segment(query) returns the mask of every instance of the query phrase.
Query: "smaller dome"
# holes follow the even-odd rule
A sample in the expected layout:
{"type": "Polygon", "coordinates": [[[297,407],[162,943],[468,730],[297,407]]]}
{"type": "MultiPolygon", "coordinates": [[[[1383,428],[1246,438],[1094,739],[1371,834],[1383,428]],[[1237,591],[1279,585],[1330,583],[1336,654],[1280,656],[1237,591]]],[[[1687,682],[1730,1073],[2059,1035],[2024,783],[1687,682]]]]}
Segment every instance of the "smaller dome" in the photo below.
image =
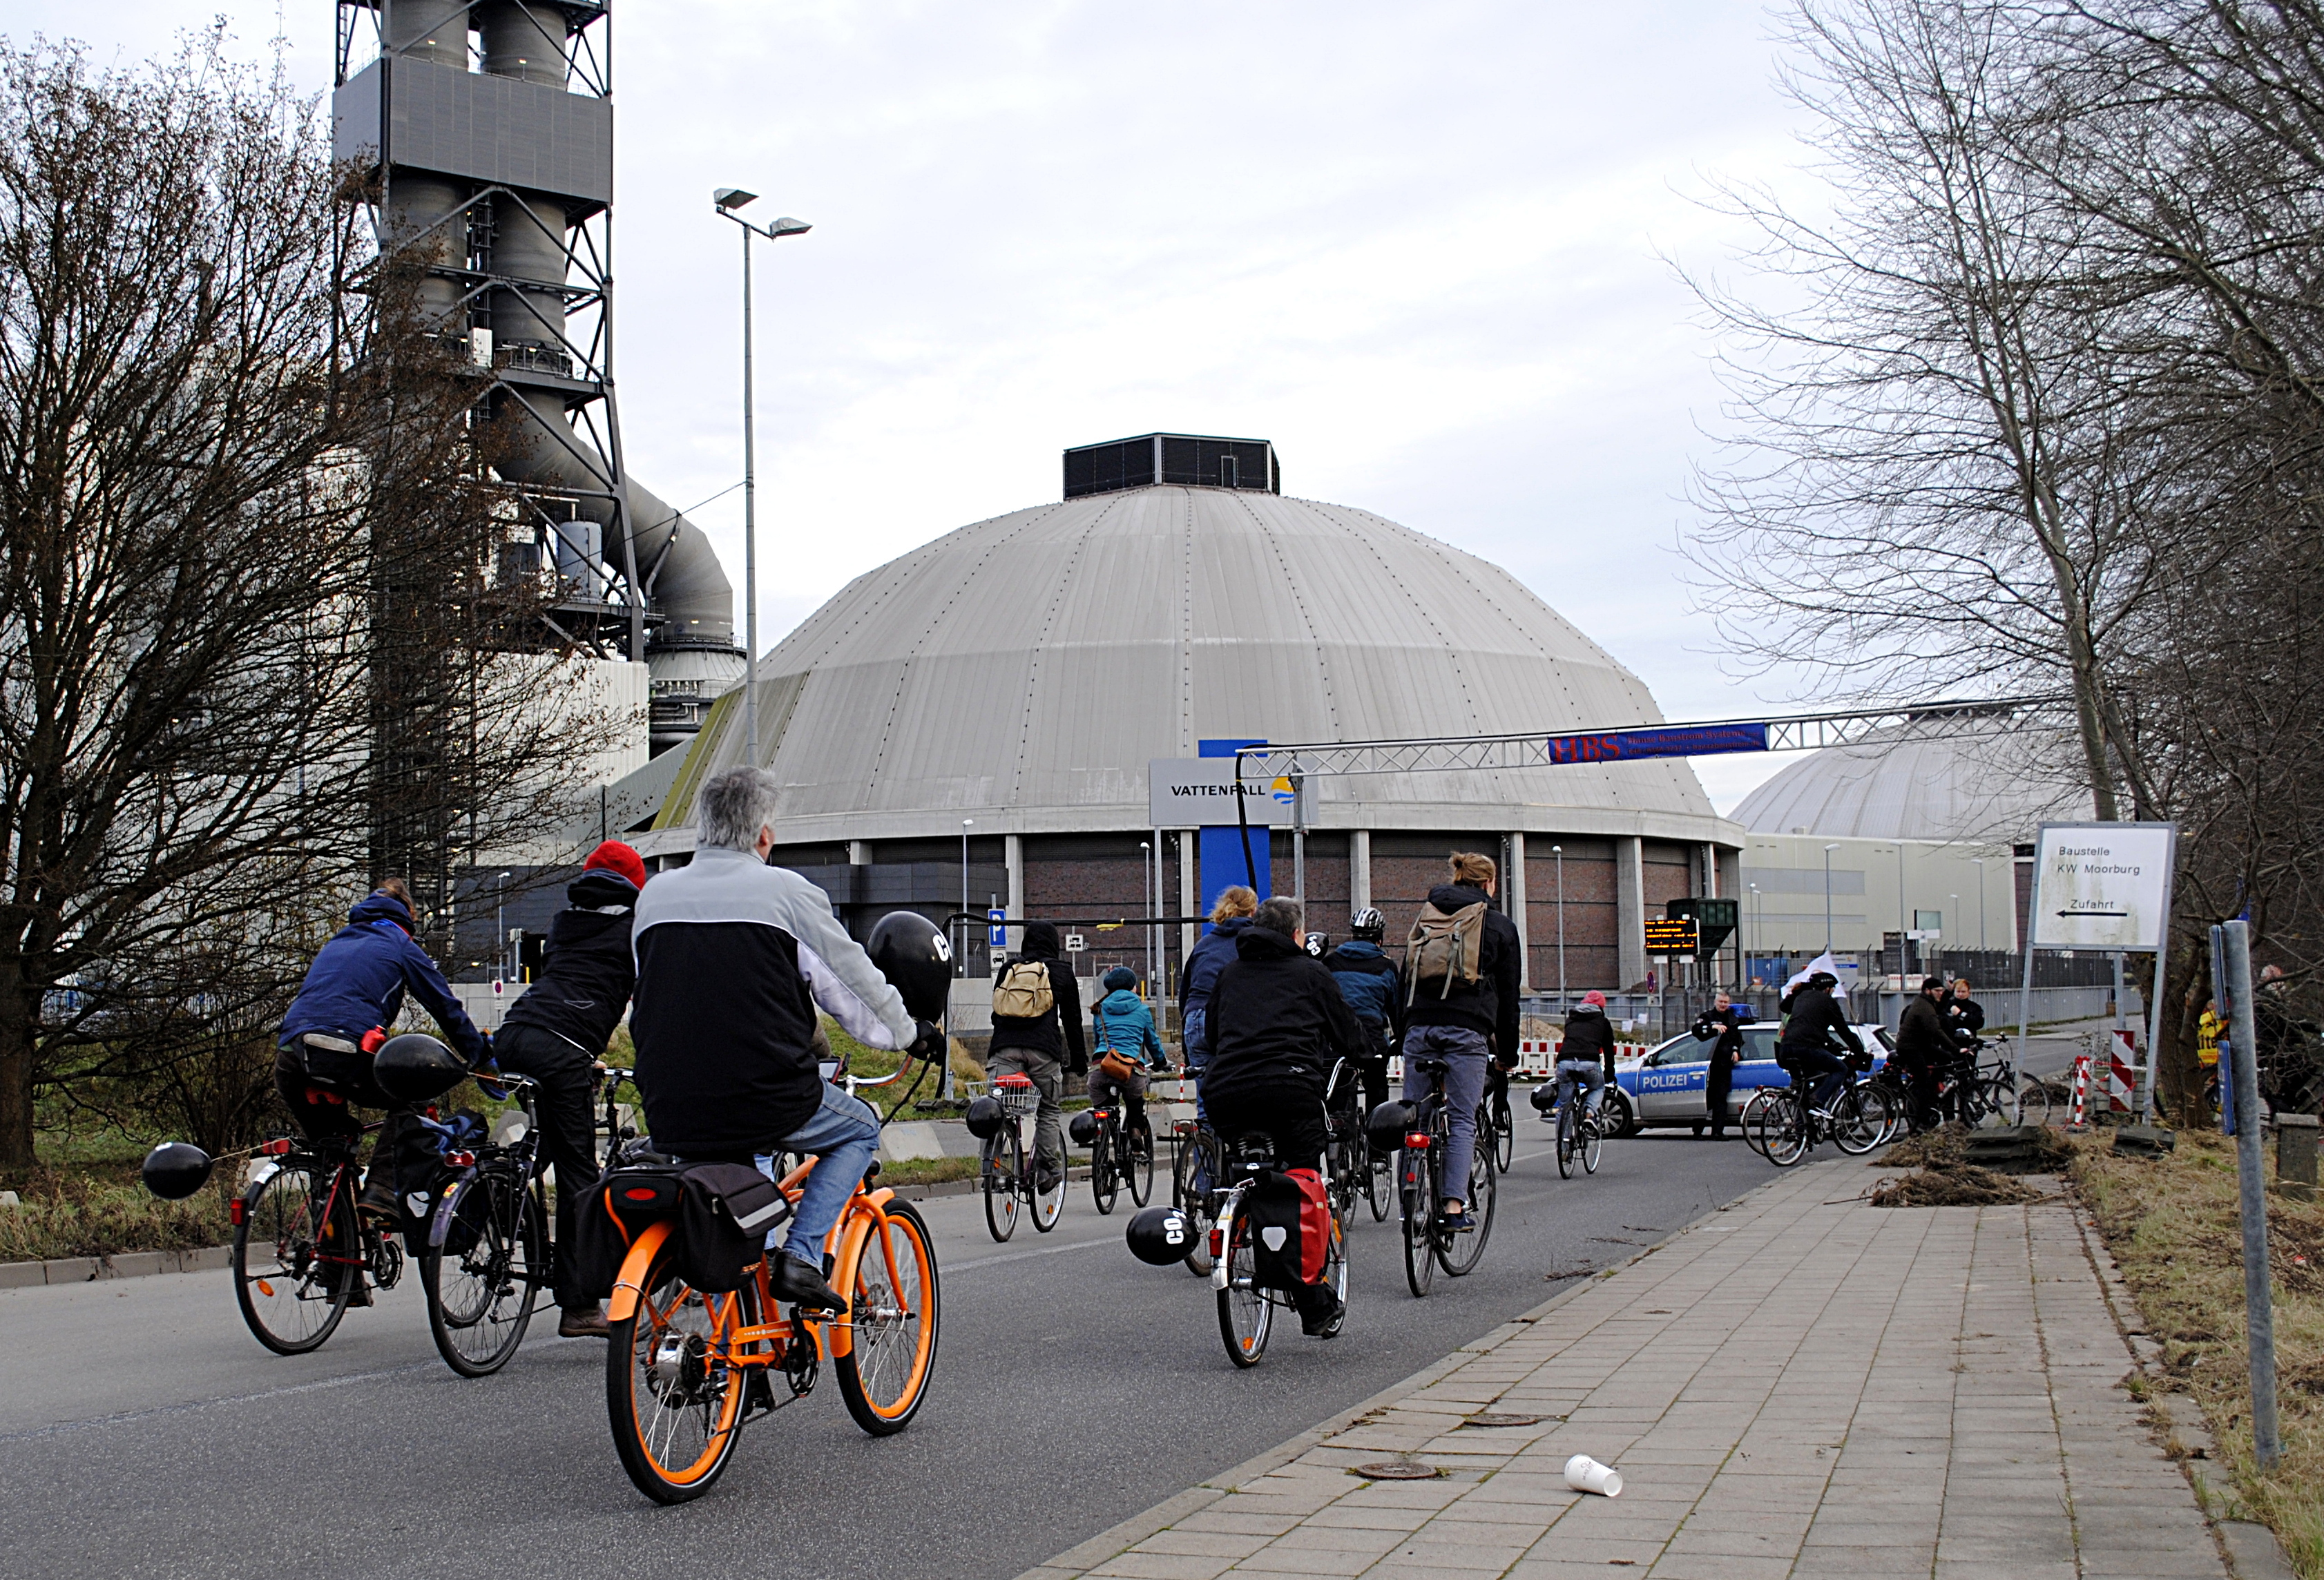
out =
{"type": "Polygon", "coordinates": [[[1989,715],[1963,712],[1921,716],[1848,746],[1821,749],[1785,767],[1743,799],[1732,817],[1753,832],[1945,842],[2019,843],[2030,841],[2041,822],[2089,819],[2092,799],[2065,767],[2071,742],[2053,730],[2013,730],[1989,715]]]}

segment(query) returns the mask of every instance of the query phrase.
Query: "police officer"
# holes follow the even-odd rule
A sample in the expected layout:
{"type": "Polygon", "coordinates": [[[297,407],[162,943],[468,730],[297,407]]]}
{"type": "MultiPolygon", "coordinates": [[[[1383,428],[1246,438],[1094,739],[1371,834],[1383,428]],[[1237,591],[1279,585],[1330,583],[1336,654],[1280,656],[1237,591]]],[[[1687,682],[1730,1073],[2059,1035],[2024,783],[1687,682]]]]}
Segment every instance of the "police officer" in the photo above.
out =
{"type": "Polygon", "coordinates": [[[1734,1068],[1740,1057],[1744,1039],[1740,1029],[1749,1013],[1734,1005],[1729,995],[1723,991],[1717,994],[1712,1006],[1698,1016],[1691,1031],[1697,1041],[1714,1041],[1706,1072],[1706,1114],[1713,1140],[1723,1139],[1734,1068]]]}

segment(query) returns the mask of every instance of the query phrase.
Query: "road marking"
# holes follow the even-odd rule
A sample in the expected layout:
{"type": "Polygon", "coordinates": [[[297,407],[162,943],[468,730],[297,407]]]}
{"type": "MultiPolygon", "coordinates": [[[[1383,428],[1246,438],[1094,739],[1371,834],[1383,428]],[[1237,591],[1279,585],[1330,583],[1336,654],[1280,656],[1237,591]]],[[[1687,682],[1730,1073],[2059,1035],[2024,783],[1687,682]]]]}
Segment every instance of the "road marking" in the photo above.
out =
{"type": "Polygon", "coordinates": [[[440,1364],[432,1358],[400,1366],[318,1380],[245,1394],[220,1396],[70,1421],[0,1434],[0,1442],[13,1442],[60,1434],[139,1421],[222,1405],[244,1403],[307,1393],[384,1379],[412,1372],[433,1370],[440,1364]]]}
{"type": "Polygon", "coordinates": [[[992,1255],[952,1264],[945,1271],[956,1272],[980,1267],[995,1265],[1115,1244],[1111,1237],[1106,1237],[992,1255]]]}

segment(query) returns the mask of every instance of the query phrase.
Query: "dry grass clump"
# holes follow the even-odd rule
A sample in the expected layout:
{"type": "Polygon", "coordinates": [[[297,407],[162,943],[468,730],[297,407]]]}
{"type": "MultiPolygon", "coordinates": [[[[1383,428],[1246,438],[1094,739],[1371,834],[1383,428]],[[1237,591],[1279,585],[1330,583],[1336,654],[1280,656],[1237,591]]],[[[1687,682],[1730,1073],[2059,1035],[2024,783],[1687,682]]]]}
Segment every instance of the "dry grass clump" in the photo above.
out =
{"type": "MultiPolygon", "coordinates": [[[[2273,1470],[2261,1474],[2253,1458],[2235,1143],[2213,1132],[2181,1130],[2175,1152],[2155,1159],[2126,1158],[2094,1142],[2078,1145],[2070,1179],[2089,1207],[2153,1337],[2164,1345],[2165,1388],[2189,1392],[2204,1409],[2244,1507],[2231,1512],[2262,1520],[2274,1529],[2301,1575],[2324,1580],[2324,1204],[2269,1198],[2269,1232],[2283,1455],[2273,1470]]],[[[2273,1144],[2264,1149],[2273,1177],[2273,1144]]]]}
{"type": "Polygon", "coordinates": [[[1963,1163],[1968,1133],[1964,1125],[1950,1123],[1934,1129],[1909,1135],[1895,1143],[1870,1162],[1870,1166],[1888,1168],[1954,1167],[1963,1163]]]}
{"type": "Polygon", "coordinates": [[[1868,1196],[1871,1206],[1889,1208],[2012,1206],[2038,1199],[2037,1194],[2009,1177],[1961,1162],[1936,1162],[1916,1172],[1881,1181],[1868,1196]]]}
{"type": "MultiPolygon", "coordinates": [[[[226,1245],[233,1237],[224,1195],[215,1183],[184,1201],[164,1202],[145,1192],[133,1165],[43,1171],[20,1190],[21,1204],[14,1208],[0,1207],[0,1262],[58,1259],[136,1251],[191,1249],[226,1245]]],[[[232,1166],[222,1166],[218,1172],[231,1180],[232,1166]]]]}

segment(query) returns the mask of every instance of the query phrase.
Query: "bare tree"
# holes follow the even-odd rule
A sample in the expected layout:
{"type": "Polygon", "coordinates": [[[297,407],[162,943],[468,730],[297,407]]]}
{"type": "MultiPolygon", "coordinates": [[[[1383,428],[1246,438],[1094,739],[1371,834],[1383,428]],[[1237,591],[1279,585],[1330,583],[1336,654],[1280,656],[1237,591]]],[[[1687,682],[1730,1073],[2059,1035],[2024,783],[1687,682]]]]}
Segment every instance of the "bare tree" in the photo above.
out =
{"type": "Polygon", "coordinates": [[[392,354],[400,281],[378,276],[383,337],[369,344],[342,322],[339,293],[368,254],[312,104],[226,64],[213,35],[150,71],[101,74],[74,50],[0,48],[0,1175],[33,1168],[36,1096],[67,1089],[96,1102],[178,1088],[174,1111],[218,1139],[246,1123],[259,1088],[248,1067],[331,914],[382,870],[441,847],[444,829],[485,843],[536,823],[558,804],[563,763],[593,743],[598,721],[540,703],[549,660],[496,661],[487,649],[528,595],[487,580],[503,509],[485,482],[473,390],[432,354],[392,354]]]}

